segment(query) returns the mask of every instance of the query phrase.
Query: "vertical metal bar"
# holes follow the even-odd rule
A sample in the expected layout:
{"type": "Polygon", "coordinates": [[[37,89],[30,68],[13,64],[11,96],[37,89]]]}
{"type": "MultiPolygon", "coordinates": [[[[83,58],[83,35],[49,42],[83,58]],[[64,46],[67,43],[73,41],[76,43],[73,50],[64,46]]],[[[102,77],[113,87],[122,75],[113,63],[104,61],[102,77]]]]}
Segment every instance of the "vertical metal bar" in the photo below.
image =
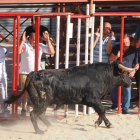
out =
{"type": "MultiPolygon", "coordinates": [[[[94,26],[95,18],[93,15],[91,18],[92,22],[90,23],[92,23],[91,30],[91,41],[90,39],[91,43],[90,41],[90,48],[91,46],[90,51],[90,64],[94,63],[93,62],[93,48],[94,34],[94,26]]],[[[91,107],[89,107],[88,109],[88,113],[90,116],[91,112],[91,107]]],[[[93,5],[93,10],[92,8],[93,11],[91,12],[95,13],[95,4],[91,4],[93,5]]]]}
{"type": "Polygon", "coordinates": [[[40,16],[37,16],[35,19],[35,71],[38,71],[39,69],[39,44],[40,30],[40,16]]]}
{"type": "MultiPolygon", "coordinates": [[[[86,29],[85,42],[85,64],[88,64],[88,47],[89,43],[88,45],[89,39],[89,18],[86,18],[86,29]]],[[[86,15],[89,15],[89,4],[87,4],[86,7],[86,15]]]]}
{"type": "MultiPolygon", "coordinates": [[[[76,62],[76,66],[79,66],[80,64],[80,42],[81,28],[81,18],[78,18],[78,23],[77,36],[77,53],[76,62]]],[[[78,104],[76,104],[75,107],[75,116],[78,116],[78,104]]]]}
{"type": "Polygon", "coordinates": [[[78,18],[78,26],[77,31],[78,29],[77,34],[77,55],[76,62],[76,66],[79,66],[80,64],[80,43],[81,29],[81,18],[78,18]]]}
{"type": "MultiPolygon", "coordinates": [[[[89,18],[86,18],[86,30],[85,43],[85,64],[88,64],[88,52],[89,38],[89,18]]],[[[86,7],[86,15],[89,15],[89,4],[87,4],[86,7]]],[[[86,115],[86,105],[83,105],[83,114],[86,115]]]]}
{"type": "MultiPolygon", "coordinates": [[[[90,64],[94,63],[93,62],[93,50],[94,52],[93,48],[94,36],[94,29],[95,17],[93,15],[92,20],[91,33],[91,41],[90,46],[91,44],[90,53],[90,64]]],[[[93,4],[93,13],[95,13],[95,4],[93,4]]]]}
{"type": "Polygon", "coordinates": [[[103,16],[101,16],[100,19],[100,40],[99,53],[99,62],[102,62],[102,46],[103,32],[103,16]]]}
{"type": "MultiPolygon", "coordinates": [[[[60,16],[57,16],[57,24],[56,37],[56,52],[55,65],[55,69],[59,69],[59,46],[60,32],[60,16]]],[[[57,116],[57,111],[54,111],[54,116],[57,116]]],[[[56,105],[55,104],[55,106],[56,106],[56,105]]]]}
{"type": "MultiPolygon", "coordinates": [[[[15,64],[16,60],[16,18],[14,18],[14,22],[13,29],[14,30],[13,37],[13,71],[12,80],[13,78],[12,83],[12,95],[15,95],[15,66],[16,62],[15,64]]],[[[12,106],[12,116],[14,116],[14,104],[16,103],[13,103],[12,106]]]]}
{"type": "MultiPolygon", "coordinates": [[[[19,89],[19,53],[20,39],[20,16],[17,16],[17,71],[16,72],[17,76],[16,89],[16,95],[18,95],[19,89]]],[[[17,112],[18,105],[18,101],[16,101],[15,108],[15,117],[18,117],[17,112]]]]}
{"type": "Polygon", "coordinates": [[[68,15],[67,18],[67,25],[66,38],[66,54],[65,58],[66,56],[65,61],[65,68],[68,68],[69,66],[68,67],[69,63],[69,29],[70,25],[69,27],[70,23],[70,15],[68,15]]]}
{"type": "MultiPolygon", "coordinates": [[[[67,17],[67,21],[66,34],[66,50],[65,63],[65,69],[69,67],[68,65],[69,63],[69,35],[70,37],[69,33],[69,29],[70,25],[69,27],[70,23],[70,15],[69,13],[67,17]]],[[[67,117],[68,115],[68,105],[64,105],[64,111],[65,109],[64,116],[67,117]]]]}
{"type": "Polygon", "coordinates": [[[56,38],[56,56],[55,65],[55,69],[59,69],[59,46],[60,32],[60,16],[57,16],[57,25],[56,38]]]}
{"type": "MultiPolygon", "coordinates": [[[[120,62],[122,62],[123,58],[123,45],[124,31],[124,16],[122,16],[121,19],[121,33],[120,46],[120,62]]],[[[117,114],[121,113],[120,112],[121,104],[121,86],[119,86],[118,89],[118,109],[117,114]]]]}

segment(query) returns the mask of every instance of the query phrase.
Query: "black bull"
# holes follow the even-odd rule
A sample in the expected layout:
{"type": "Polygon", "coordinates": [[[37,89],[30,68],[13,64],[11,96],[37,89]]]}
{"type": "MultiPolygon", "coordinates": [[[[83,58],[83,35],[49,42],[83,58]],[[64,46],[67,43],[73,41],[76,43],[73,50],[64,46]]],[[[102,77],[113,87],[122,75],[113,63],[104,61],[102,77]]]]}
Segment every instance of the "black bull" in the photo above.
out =
{"type": "Polygon", "coordinates": [[[48,126],[52,125],[47,120],[45,116],[45,112],[48,106],[53,104],[57,105],[56,109],[62,105],[63,104],[79,104],[86,105],[89,107],[93,107],[98,114],[99,114],[99,118],[95,123],[95,127],[99,126],[102,122],[102,119],[107,127],[111,127],[112,126],[108,119],[106,118],[105,114],[105,110],[103,105],[101,102],[101,98],[110,91],[113,87],[118,86],[122,86],[129,87],[131,84],[130,80],[127,73],[118,68],[118,63],[109,64],[107,63],[98,63],[96,64],[89,64],[75,67],[66,69],[50,70],[43,70],[36,72],[32,72],[28,75],[23,91],[17,96],[11,96],[5,103],[11,104],[12,103],[18,99],[25,91],[25,89],[28,93],[35,107],[33,109],[30,114],[31,120],[33,124],[35,131],[40,134],[43,133],[39,128],[37,124],[37,119],[38,117],[48,126]]]}

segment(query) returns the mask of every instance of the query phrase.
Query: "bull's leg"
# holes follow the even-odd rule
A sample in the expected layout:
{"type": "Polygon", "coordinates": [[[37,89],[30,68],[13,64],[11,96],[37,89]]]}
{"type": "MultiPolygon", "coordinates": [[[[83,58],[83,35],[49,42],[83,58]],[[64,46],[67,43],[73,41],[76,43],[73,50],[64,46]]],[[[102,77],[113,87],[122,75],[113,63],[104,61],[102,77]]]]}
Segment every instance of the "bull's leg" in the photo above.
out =
{"type": "Polygon", "coordinates": [[[48,127],[52,126],[51,125],[51,123],[46,119],[45,112],[43,112],[40,116],[39,114],[40,121],[41,119],[43,123],[48,127]]]}
{"type": "Polygon", "coordinates": [[[95,122],[95,127],[98,127],[102,122],[103,119],[104,121],[106,126],[109,127],[113,125],[109,122],[109,121],[105,116],[105,110],[103,105],[100,100],[96,100],[96,103],[94,103],[93,107],[98,114],[99,116],[98,120],[95,122]]]}
{"type": "Polygon", "coordinates": [[[42,97],[41,94],[42,96],[41,92],[42,94],[41,90],[40,92],[37,92],[37,90],[32,82],[31,84],[30,82],[30,85],[28,89],[28,92],[30,96],[31,100],[35,106],[33,110],[30,114],[31,120],[33,125],[36,132],[36,133],[41,134],[43,134],[43,131],[40,130],[37,123],[37,117],[38,117],[48,126],[51,124],[46,120],[45,119],[45,112],[48,105],[48,101],[45,100],[45,98],[40,98],[42,97]],[[40,97],[39,95],[40,93],[40,97]]]}
{"type": "Polygon", "coordinates": [[[38,114],[36,112],[36,108],[34,108],[33,111],[31,111],[30,115],[32,123],[36,133],[39,134],[43,134],[44,132],[40,130],[38,126],[37,121],[38,114]]]}
{"type": "Polygon", "coordinates": [[[105,114],[104,108],[102,104],[99,105],[99,102],[97,105],[97,103],[93,105],[93,107],[98,114],[99,116],[98,120],[95,122],[95,128],[96,128],[101,124],[103,119],[103,115],[105,114]]]}
{"type": "Polygon", "coordinates": [[[106,126],[106,127],[110,128],[114,127],[113,126],[106,117],[104,114],[103,118],[104,122],[106,126]]]}
{"type": "Polygon", "coordinates": [[[97,128],[102,122],[104,119],[105,124],[107,127],[112,125],[111,124],[106,118],[105,115],[105,110],[103,105],[99,99],[95,98],[96,99],[91,98],[87,98],[81,102],[83,103],[81,104],[84,104],[88,106],[89,107],[93,107],[98,114],[99,116],[98,120],[95,122],[95,127],[97,128]]]}

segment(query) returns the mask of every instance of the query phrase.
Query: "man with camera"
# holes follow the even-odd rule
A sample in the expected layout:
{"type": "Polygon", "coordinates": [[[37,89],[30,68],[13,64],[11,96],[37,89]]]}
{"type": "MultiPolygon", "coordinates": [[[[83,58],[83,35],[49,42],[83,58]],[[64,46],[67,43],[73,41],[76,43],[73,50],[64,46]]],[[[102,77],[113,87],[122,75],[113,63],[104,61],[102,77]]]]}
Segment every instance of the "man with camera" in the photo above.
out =
{"type": "MultiPolygon", "coordinates": [[[[111,52],[113,47],[115,46],[115,42],[116,38],[115,39],[114,33],[115,32],[111,31],[111,24],[109,22],[105,22],[103,26],[103,30],[102,45],[102,62],[104,62],[108,63],[109,61],[109,56],[111,52]]],[[[97,28],[97,31],[95,33],[95,37],[93,45],[94,51],[93,58],[93,62],[95,63],[99,62],[99,53],[100,39],[100,35],[99,28],[97,28]]]]}

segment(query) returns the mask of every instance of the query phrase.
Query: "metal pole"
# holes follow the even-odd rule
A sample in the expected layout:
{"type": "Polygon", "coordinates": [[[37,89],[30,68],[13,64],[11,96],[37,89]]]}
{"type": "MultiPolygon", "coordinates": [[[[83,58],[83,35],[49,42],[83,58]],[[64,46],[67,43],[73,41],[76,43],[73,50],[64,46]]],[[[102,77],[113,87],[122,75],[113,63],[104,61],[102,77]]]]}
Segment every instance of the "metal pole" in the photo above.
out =
{"type": "MultiPolygon", "coordinates": [[[[89,42],[88,44],[89,40],[89,18],[87,18],[86,21],[86,30],[85,43],[85,64],[88,64],[88,48],[89,42]]],[[[87,4],[86,7],[86,15],[89,15],[89,4],[87,4]]],[[[83,114],[86,115],[86,105],[83,105],[83,114]]]]}
{"type": "MultiPolygon", "coordinates": [[[[16,95],[18,95],[19,89],[19,54],[20,40],[20,16],[17,16],[17,73],[16,71],[17,76],[16,89],[16,95]]],[[[16,101],[15,108],[15,117],[18,117],[17,112],[18,105],[18,101],[16,101]]]]}
{"type": "MultiPolygon", "coordinates": [[[[70,13],[67,17],[67,25],[66,29],[67,27],[66,32],[66,50],[65,63],[65,68],[66,70],[69,66],[68,67],[69,61],[69,28],[68,30],[70,23],[70,13]]],[[[64,116],[67,117],[68,115],[68,105],[64,105],[64,111],[65,109],[64,116]]]]}
{"type": "MultiPolygon", "coordinates": [[[[88,47],[89,43],[88,45],[89,39],[89,18],[87,18],[86,21],[86,29],[85,42],[85,64],[88,64],[88,47]]],[[[86,15],[89,15],[89,4],[87,4],[86,7],[86,15]]]]}
{"type": "Polygon", "coordinates": [[[56,54],[55,65],[55,69],[59,69],[59,45],[60,31],[60,16],[57,16],[57,25],[56,38],[56,54]]]}
{"type": "MultiPolygon", "coordinates": [[[[14,18],[14,23],[13,30],[14,28],[13,41],[13,71],[12,80],[13,78],[12,83],[12,95],[15,95],[15,72],[16,58],[16,18],[14,18]]],[[[16,103],[13,103],[12,106],[12,116],[14,116],[14,104],[16,103]]]]}
{"type": "MultiPolygon", "coordinates": [[[[92,22],[90,23],[92,23],[91,30],[91,37],[90,42],[91,40],[90,45],[90,64],[94,63],[93,62],[93,49],[94,35],[94,26],[95,18],[93,15],[91,18],[92,22]]],[[[91,112],[91,107],[89,107],[88,109],[88,113],[90,116],[91,112]]],[[[93,11],[91,12],[95,13],[95,4],[93,4],[93,10],[92,8],[93,11]]]]}
{"type": "Polygon", "coordinates": [[[100,19],[100,40],[99,53],[99,62],[102,62],[102,46],[103,32],[103,16],[101,16],[100,19]]]}
{"type": "MultiPolygon", "coordinates": [[[[57,16],[57,25],[56,38],[56,52],[55,65],[55,69],[59,69],[59,45],[60,31],[60,16],[57,16]]],[[[54,111],[54,116],[57,116],[57,111],[54,111]]],[[[55,106],[56,108],[56,105],[55,106]]]]}
{"type": "MultiPolygon", "coordinates": [[[[81,28],[81,18],[78,18],[78,23],[77,36],[77,53],[76,62],[76,66],[79,66],[80,62],[80,42],[81,28]]],[[[76,104],[75,107],[75,116],[78,116],[78,104],[76,104]]]]}
{"type": "Polygon", "coordinates": [[[38,71],[39,69],[39,44],[40,30],[40,16],[37,16],[35,19],[35,71],[38,71]]]}
{"type": "MultiPolygon", "coordinates": [[[[124,31],[124,16],[122,16],[121,19],[121,33],[120,46],[120,62],[122,62],[123,58],[123,45],[124,31]]],[[[119,86],[118,89],[118,109],[117,114],[120,114],[121,102],[121,86],[119,86]]]]}

